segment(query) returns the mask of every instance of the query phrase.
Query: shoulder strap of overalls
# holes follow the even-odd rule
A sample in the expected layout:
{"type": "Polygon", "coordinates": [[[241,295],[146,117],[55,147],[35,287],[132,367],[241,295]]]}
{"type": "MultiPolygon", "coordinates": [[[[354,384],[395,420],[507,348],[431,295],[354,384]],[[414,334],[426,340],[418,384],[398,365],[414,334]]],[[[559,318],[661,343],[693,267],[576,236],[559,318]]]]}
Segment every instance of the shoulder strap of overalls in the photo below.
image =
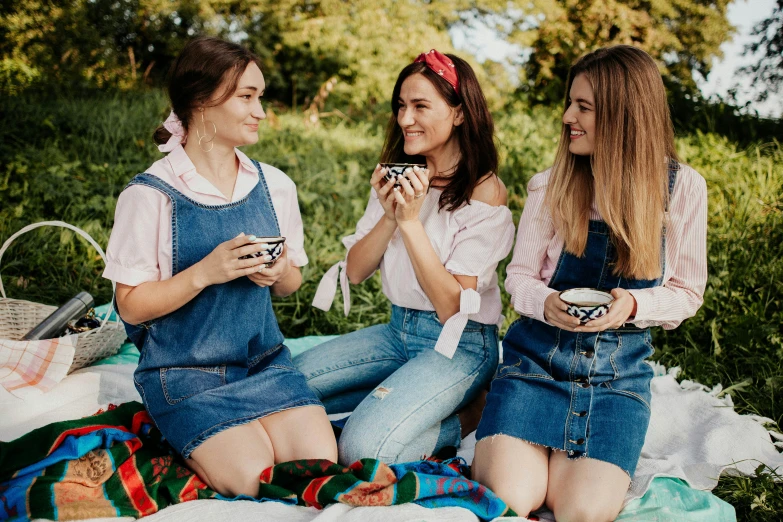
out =
{"type": "Polygon", "coordinates": [[[142,173],[135,176],[128,184],[125,188],[135,185],[141,185],[153,188],[165,194],[173,201],[175,194],[184,197],[180,192],[170,185],[156,176],[148,173],[142,173]]]}
{"type": "Polygon", "coordinates": [[[680,169],[680,165],[677,161],[670,159],[668,169],[668,196],[666,204],[666,211],[668,212],[669,208],[669,204],[672,196],[678,173],[680,169]]]}

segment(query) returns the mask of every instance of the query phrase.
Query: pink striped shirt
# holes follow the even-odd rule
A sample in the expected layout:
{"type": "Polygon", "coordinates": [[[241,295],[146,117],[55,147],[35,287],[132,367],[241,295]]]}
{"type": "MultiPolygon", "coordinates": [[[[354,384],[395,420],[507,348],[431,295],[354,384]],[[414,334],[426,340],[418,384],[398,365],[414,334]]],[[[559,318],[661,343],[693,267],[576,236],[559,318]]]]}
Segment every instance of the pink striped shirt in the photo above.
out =
{"type": "MultiPolygon", "coordinates": [[[[670,202],[665,255],[665,268],[662,286],[630,291],[637,303],[637,315],[629,321],[639,327],[661,326],[665,329],[674,329],[685,319],[693,316],[702,304],[707,276],[706,234],[707,218],[707,192],[705,179],[688,165],[681,165],[670,202]]],[[[544,302],[548,295],[556,291],[547,286],[553,275],[563,247],[563,241],[556,232],[551,218],[544,204],[546,189],[552,169],[534,175],[528,185],[528,196],[519,224],[517,238],[511,263],[507,266],[506,290],[510,293],[513,306],[519,314],[544,321],[544,302]]],[[[601,220],[597,208],[592,206],[590,219],[601,220]]]]}

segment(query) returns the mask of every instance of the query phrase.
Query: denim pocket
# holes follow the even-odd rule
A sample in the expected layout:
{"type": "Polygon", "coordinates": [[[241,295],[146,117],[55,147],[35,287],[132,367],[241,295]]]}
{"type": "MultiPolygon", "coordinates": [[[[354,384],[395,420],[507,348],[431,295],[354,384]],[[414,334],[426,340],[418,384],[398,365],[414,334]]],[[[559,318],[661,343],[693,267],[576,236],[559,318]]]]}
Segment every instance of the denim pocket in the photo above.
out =
{"type": "Polygon", "coordinates": [[[527,363],[524,368],[520,367],[521,360],[516,363],[511,365],[499,365],[495,375],[495,379],[512,378],[528,378],[554,381],[554,378],[541,369],[536,368],[532,368],[527,363]]]}
{"type": "Polygon", "coordinates": [[[610,390],[615,393],[634,399],[644,405],[649,410],[651,410],[650,401],[651,398],[648,384],[648,391],[641,389],[635,389],[639,387],[632,387],[632,389],[622,389],[625,383],[621,381],[614,382],[605,382],[600,385],[610,390]]]}
{"type": "Polygon", "coordinates": [[[165,398],[169,404],[173,405],[195,395],[217,388],[226,384],[225,371],[225,365],[220,366],[200,367],[176,367],[160,369],[160,378],[165,398]]]}

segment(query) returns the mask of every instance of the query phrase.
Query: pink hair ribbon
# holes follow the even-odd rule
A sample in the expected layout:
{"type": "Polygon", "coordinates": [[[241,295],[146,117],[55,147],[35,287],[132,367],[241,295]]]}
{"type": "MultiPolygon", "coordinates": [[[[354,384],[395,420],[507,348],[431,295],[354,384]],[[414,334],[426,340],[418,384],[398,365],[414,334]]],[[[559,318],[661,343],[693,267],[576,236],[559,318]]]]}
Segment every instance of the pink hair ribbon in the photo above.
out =
{"type": "Polygon", "coordinates": [[[181,121],[176,114],[172,110],[163,124],[164,128],[170,132],[171,136],[165,144],[157,145],[160,152],[170,152],[176,148],[179,145],[185,142],[187,136],[181,121]]]}

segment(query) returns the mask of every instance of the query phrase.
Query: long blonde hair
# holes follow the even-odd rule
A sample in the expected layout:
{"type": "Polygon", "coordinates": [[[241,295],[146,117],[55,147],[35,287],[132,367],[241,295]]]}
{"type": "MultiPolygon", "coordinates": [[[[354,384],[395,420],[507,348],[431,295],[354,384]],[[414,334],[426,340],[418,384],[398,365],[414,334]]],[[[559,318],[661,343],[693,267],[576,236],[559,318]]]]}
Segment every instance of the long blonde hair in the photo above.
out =
{"type": "Polygon", "coordinates": [[[583,73],[592,86],[595,104],[595,124],[594,149],[592,156],[579,156],[569,152],[570,128],[564,124],[556,157],[547,189],[545,201],[557,231],[564,240],[564,250],[581,257],[586,247],[591,206],[594,200],[601,216],[611,231],[610,235],[617,252],[614,274],[639,279],[655,279],[661,275],[661,245],[666,205],[668,201],[668,160],[677,160],[672,123],[662,78],[653,59],[643,51],[630,46],[620,45],[599,49],[584,56],[571,67],[566,95],[566,111],[569,105],[568,94],[575,77],[583,73]]]}

